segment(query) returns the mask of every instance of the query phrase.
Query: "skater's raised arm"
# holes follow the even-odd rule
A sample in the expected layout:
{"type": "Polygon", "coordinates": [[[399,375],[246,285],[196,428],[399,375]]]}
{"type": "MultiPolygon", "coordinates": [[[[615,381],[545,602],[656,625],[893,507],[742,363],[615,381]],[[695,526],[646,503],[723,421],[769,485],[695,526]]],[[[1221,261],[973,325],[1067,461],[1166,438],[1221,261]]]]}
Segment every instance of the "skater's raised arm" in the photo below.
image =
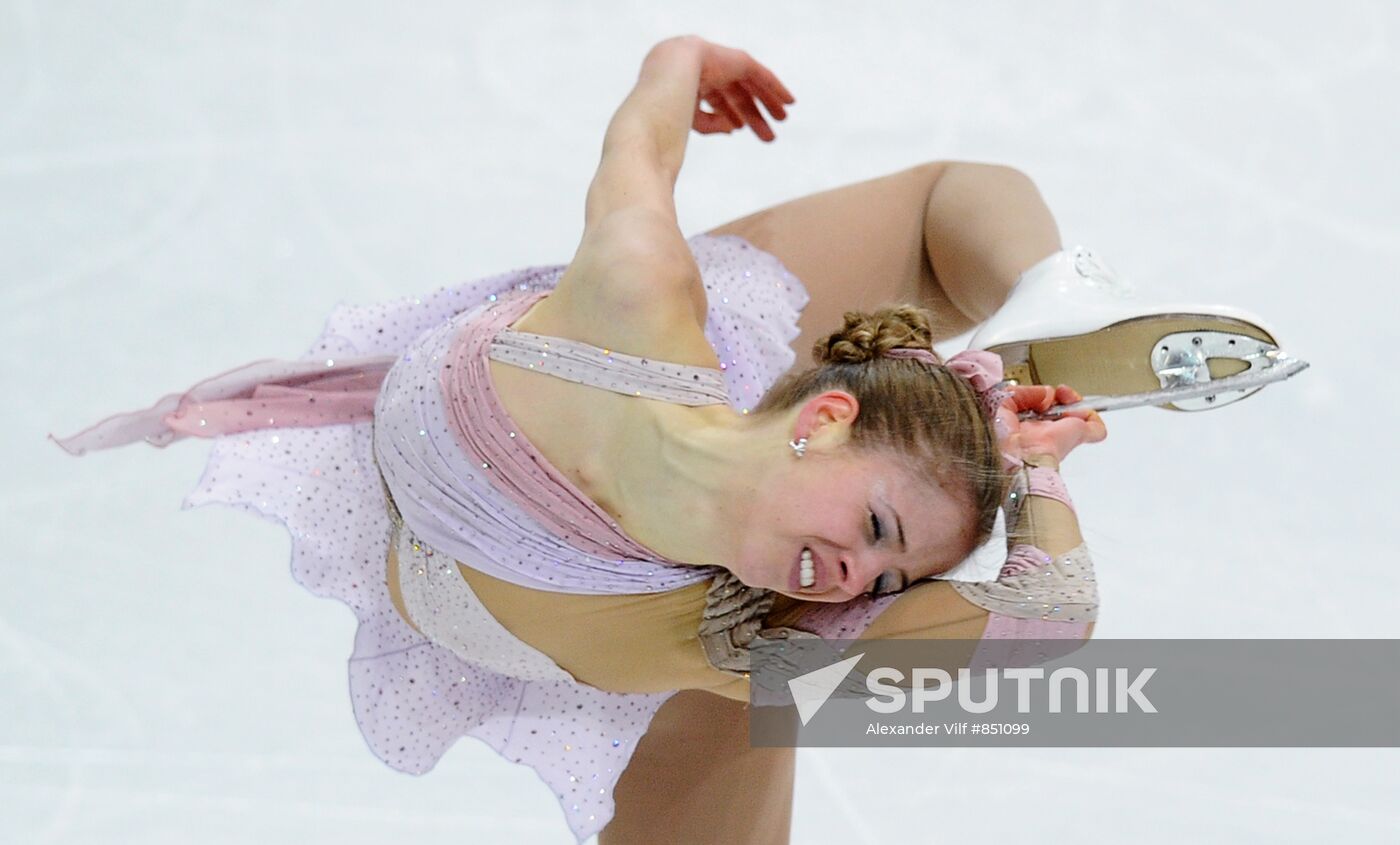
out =
{"type": "Polygon", "coordinates": [[[784,104],[794,99],[774,74],[743,51],[717,45],[695,36],[681,36],[660,42],[646,55],[636,85],[614,115],[605,133],[601,163],[587,194],[584,231],[592,229],[613,211],[642,208],[660,214],[675,224],[674,186],[683,162],[691,128],[703,134],[732,131],[747,124],[766,142],[775,138],[754,100],[761,101],[775,119],[785,118],[784,104]],[[703,110],[701,102],[708,103],[714,112],[703,110]]]}
{"type": "Polygon", "coordinates": [[[599,167],[590,185],[585,204],[585,238],[613,213],[630,210],[648,211],[665,218],[675,227],[674,187],[686,150],[691,114],[695,109],[704,47],[698,38],[682,37],[660,42],[647,54],[634,87],[613,116],[605,133],[599,167]]]}
{"type": "Polygon", "coordinates": [[[600,163],[586,195],[584,232],[577,252],[555,290],[553,307],[581,330],[607,321],[615,327],[613,346],[653,350],[674,360],[685,352],[663,339],[692,336],[706,323],[708,307],[700,272],[676,219],[674,191],[691,128],[703,134],[730,132],[747,124],[765,141],[774,137],[756,103],[760,101],[777,120],[785,116],[783,105],[793,99],[774,75],[743,51],[723,47],[694,36],[683,36],[660,42],[646,55],[636,84],[612,118],[605,134],[600,163]],[[701,102],[710,104],[714,111],[701,109],[701,102]]]}

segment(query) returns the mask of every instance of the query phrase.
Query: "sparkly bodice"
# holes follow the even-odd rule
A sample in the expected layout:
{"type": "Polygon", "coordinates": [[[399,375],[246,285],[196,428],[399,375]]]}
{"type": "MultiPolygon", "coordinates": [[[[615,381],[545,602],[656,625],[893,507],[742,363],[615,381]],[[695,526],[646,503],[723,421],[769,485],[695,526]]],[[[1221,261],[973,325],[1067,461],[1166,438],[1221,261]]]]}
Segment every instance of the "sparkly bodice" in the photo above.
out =
{"type": "Polygon", "coordinates": [[[490,377],[489,361],[542,370],[556,376],[620,393],[689,405],[729,404],[738,413],[746,411],[793,362],[790,342],[805,294],[767,257],[736,241],[721,241],[705,269],[711,311],[704,332],[720,361],[721,370],[644,359],[508,328],[558,282],[559,268],[516,276],[516,284],[422,332],[387,372],[374,411],[374,445],[379,466],[406,525],[428,546],[487,575],[522,587],[575,594],[634,594],[674,590],[711,579],[719,568],[685,565],[666,559],[621,533],[611,517],[548,462],[502,408],[490,377]]]}
{"type": "MultiPolygon", "coordinates": [[[[720,567],[697,567],[669,560],[629,537],[616,521],[546,459],[514,421],[501,402],[488,365],[488,359],[626,396],[693,406],[724,404],[729,398],[721,370],[655,360],[601,348],[576,340],[517,331],[509,327],[548,293],[536,293],[499,300],[460,327],[441,362],[441,386],[448,428],[463,452],[479,463],[480,474],[543,528],[575,548],[626,568],[629,564],[653,577],[662,568],[701,573],[712,580],[702,615],[690,623],[713,668],[740,675],[749,669],[747,645],[763,631],[763,618],[773,601],[771,592],[748,587],[720,567]]],[[[768,632],[788,638],[816,635],[794,630],[768,632]]],[[[435,622],[410,610],[420,627],[435,622]]],[[[461,561],[467,568],[481,570],[472,559],[461,561]]],[[[416,593],[413,585],[404,584],[405,597],[416,593]]],[[[442,617],[440,606],[432,614],[442,617]]]]}

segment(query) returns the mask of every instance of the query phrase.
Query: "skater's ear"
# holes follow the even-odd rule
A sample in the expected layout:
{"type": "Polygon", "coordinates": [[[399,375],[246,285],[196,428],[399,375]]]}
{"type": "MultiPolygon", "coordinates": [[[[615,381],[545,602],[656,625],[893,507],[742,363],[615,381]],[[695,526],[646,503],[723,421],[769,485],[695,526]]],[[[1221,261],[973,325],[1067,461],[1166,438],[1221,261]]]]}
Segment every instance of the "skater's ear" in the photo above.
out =
{"type": "Polygon", "coordinates": [[[816,395],[803,402],[799,409],[793,431],[793,440],[807,440],[810,447],[818,451],[835,449],[845,445],[850,439],[852,426],[859,414],[860,403],[851,393],[840,390],[829,390],[816,395]]]}

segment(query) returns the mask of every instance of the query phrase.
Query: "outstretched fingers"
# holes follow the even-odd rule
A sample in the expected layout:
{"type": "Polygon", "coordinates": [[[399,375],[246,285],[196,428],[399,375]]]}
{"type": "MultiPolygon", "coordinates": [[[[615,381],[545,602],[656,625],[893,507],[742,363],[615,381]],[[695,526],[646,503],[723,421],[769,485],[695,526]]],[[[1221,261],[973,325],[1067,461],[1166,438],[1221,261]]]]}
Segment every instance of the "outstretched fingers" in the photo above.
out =
{"type": "Polygon", "coordinates": [[[726,115],[718,111],[710,112],[703,109],[697,101],[692,124],[695,131],[704,134],[726,133],[732,132],[735,126],[731,119],[726,115]]]}
{"type": "Polygon", "coordinates": [[[759,79],[741,79],[737,83],[751,98],[762,102],[766,110],[777,120],[785,120],[786,112],[782,98],[771,88],[765,86],[759,79]]]}
{"type": "Polygon", "coordinates": [[[717,111],[722,111],[732,123],[735,129],[742,128],[745,123],[735,98],[726,89],[718,89],[710,95],[717,111]]]}
{"type": "Polygon", "coordinates": [[[769,142],[775,139],[775,135],[755,103],[753,96],[740,80],[725,88],[723,93],[732,108],[742,115],[743,120],[741,124],[746,123],[764,142],[769,142]]]}
{"type": "Polygon", "coordinates": [[[699,81],[700,98],[709,104],[711,111],[706,112],[698,108],[693,123],[695,129],[702,132],[730,131],[748,125],[765,143],[775,140],[774,132],[759,107],[760,102],[775,121],[786,118],[786,105],[795,102],[793,96],[771,71],[745,52],[700,40],[703,48],[699,81]]]}
{"type": "Polygon", "coordinates": [[[765,98],[765,105],[775,116],[781,119],[782,103],[795,104],[795,98],[774,73],[761,63],[753,61],[754,69],[752,77],[757,88],[767,93],[772,97],[779,101],[778,111],[774,111],[773,107],[765,98]]]}

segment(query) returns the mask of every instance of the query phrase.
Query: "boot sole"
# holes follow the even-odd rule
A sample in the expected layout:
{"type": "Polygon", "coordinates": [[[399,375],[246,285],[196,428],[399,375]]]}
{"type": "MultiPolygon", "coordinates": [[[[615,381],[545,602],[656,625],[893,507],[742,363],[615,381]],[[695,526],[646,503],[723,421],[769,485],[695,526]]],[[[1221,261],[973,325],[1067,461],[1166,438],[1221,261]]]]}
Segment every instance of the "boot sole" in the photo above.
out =
{"type": "MultiPolygon", "coordinates": [[[[1152,353],[1161,337],[1178,332],[1215,331],[1241,334],[1275,345],[1276,341],[1270,334],[1254,324],[1213,315],[1169,314],[1129,319],[1086,334],[1001,345],[988,348],[1003,359],[1006,378],[1021,384],[1055,385],[1067,384],[1084,396],[1117,396],[1160,390],[1162,384],[1151,363],[1152,353]]],[[[1226,357],[1208,359],[1211,379],[1219,379],[1249,369],[1244,360],[1226,357]]],[[[1156,406],[1172,410],[1183,410],[1171,404],[1156,406]]]]}

